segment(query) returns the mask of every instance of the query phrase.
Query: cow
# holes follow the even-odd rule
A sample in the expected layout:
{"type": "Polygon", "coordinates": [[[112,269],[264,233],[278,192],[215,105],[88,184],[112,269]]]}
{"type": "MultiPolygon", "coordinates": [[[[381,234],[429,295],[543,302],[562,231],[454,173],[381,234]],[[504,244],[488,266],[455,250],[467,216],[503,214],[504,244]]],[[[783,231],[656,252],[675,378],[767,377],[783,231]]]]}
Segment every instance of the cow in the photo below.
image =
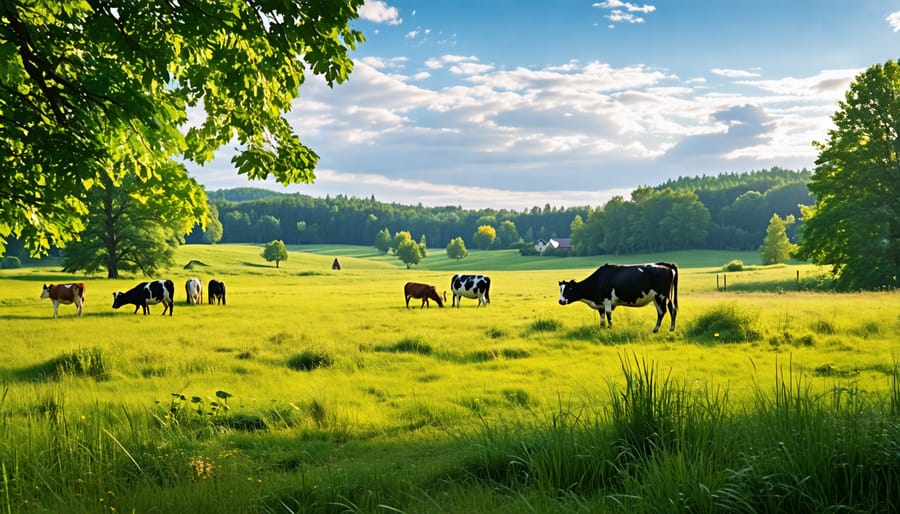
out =
{"type": "Polygon", "coordinates": [[[214,302],[224,305],[226,304],[226,290],[224,282],[213,279],[208,282],[207,295],[209,304],[214,304],[214,302]]]}
{"type": "Polygon", "coordinates": [[[198,278],[192,277],[186,280],[185,287],[188,304],[202,304],[202,282],[198,278]]]}
{"type": "Polygon", "coordinates": [[[174,283],[170,280],[161,280],[150,282],[143,282],[139,284],[125,293],[117,292],[113,293],[114,301],[112,307],[117,309],[126,304],[132,304],[136,306],[134,313],[136,314],[139,308],[143,308],[143,314],[148,315],[150,311],[148,306],[160,303],[164,305],[163,316],[168,311],[171,317],[173,313],[174,299],[174,283]]]}
{"type": "Polygon", "coordinates": [[[667,308],[671,318],[670,331],[674,331],[677,312],[677,296],[678,270],[675,264],[661,262],[648,264],[634,265],[615,265],[605,264],[580,283],[573,280],[559,282],[560,290],[559,305],[567,305],[580,300],[600,313],[600,326],[604,328],[604,313],[608,327],[612,329],[611,314],[615,307],[619,305],[638,307],[654,302],[659,317],[652,332],[657,333],[667,308]]]}
{"type": "Polygon", "coordinates": [[[443,300],[437,292],[434,285],[412,282],[407,282],[404,287],[404,294],[406,302],[406,307],[409,308],[409,303],[411,298],[422,299],[421,309],[429,305],[429,299],[436,301],[439,307],[443,308],[443,303],[447,297],[445,292],[443,300]]]}
{"type": "Polygon", "coordinates": [[[455,274],[451,280],[451,291],[453,295],[452,306],[459,308],[463,297],[475,299],[479,299],[476,307],[485,306],[490,303],[489,293],[490,285],[490,278],[485,275],[477,275],[455,274]]]}
{"type": "Polygon", "coordinates": [[[42,289],[41,298],[48,298],[52,300],[54,310],[53,317],[58,317],[58,308],[61,303],[66,305],[74,303],[76,307],[76,315],[81,317],[85,298],[85,284],[80,283],[52,284],[48,285],[44,284],[42,289]]]}

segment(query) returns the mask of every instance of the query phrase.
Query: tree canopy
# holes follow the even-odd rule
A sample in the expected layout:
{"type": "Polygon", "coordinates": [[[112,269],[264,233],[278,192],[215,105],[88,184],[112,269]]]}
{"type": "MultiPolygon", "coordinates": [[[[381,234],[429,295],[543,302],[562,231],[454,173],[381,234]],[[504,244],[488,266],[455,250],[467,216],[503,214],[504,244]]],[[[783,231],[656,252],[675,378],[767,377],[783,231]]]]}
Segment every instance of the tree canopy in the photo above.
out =
{"type": "Polygon", "coordinates": [[[219,147],[233,141],[239,148],[232,161],[239,173],[256,180],[272,176],[282,184],[313,181],[317,155],[299,140],[283,114],[290,110],[308,71],[323,76],[329,86],[345,81],[353,68],[348,52],[364,40],[360,32],[349,27],[364,0],[337,0],[325,2],[292,2],[213,0],[82,1],[32,2],[10,0],[0,5],[0,198],[0,251],[10,236],[23,240],[32,254],[45,253],[51,245],[63,245],[83,230],[82,217],[88,212],[87,191],[105,178],[117,185],[129,174],[145,181],[160,176],[160,169],[182,159],[202,164],[210,161],[219,147]]]}
{"type": "Polygon", "coordinates": [[[86,197],[92,207],[86,218],[86,227],[79,241],[70,243],[62,254],[63,269],[68,272],[83,271],[90,273],[105,269],[109,278],[119,278],[119,271],[138,272],[151,277],[158,268],[172,264],[175,248],[207,208],[205,196],[197,183],[188,177],[183,166],[173,164],[159,170],[145,182],[132,175],[126,175],[117,184],[106,176],[89,190],[86,197]]]}
{"type": "Polygon", "coordinates": [[[276,262],[276,268],[280,267],[280,262],[288,260],[288,253],[285,245],[282,240],[273,240],[266,244],[261,255],[267,262],[276,262]]]}
{"type": "Polygon", "coordinates": [[[835,126],[824,143],[815,143],[819,153],[809,187],[817,196],[815,207],[804,209],[798,256],[816,263],[831,265],[839,289],[874,289],[898,286],[898,271],[900,267],[900,61],[889,61],[882,65],[874,65],[856,77],[832,118],[835,126]]]}

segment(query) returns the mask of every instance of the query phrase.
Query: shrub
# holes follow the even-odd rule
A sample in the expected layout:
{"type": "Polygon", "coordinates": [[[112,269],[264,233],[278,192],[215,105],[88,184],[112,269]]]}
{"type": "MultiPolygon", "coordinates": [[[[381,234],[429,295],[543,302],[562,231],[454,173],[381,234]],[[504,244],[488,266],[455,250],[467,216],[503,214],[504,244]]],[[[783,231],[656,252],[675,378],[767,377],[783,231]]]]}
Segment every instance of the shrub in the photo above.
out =
{"type": "Polygon", "coordinates": [[[538,319],[531,323],[530,327],[531,331],[538,332],[553,332],[559,330],[562,326],[561,322],[551,319],[538,319]]]}
{"type": "Polygon", "coordinates": [[[735,272],[739,272],[744,270],[744,263],[740,260],[735,259],[724,265],[723,268],[724,271],[735,272]]]}
{"type": "Polygon", "coordinates": [[[0,269],[17,269],[21,267],[21,262],[18,256],[7,256],[0,259],[0,269]]]}
{"type": "Polygon", "coordinates": [[[416,353],[424,355],[431,355],[433,352],[433,348],[428,344],[417,338],[405,338],[393,344],[376,346],[375,351],[383,352],[402,353],[416,353]]]}
{"type": "Polygon", "coordinates": [[[717,306],[701,315],[687,326],[686,333],[690,338],[707,342],[717,342],[734,343],[754,341],[760,339],[761,334],[756,328],[756,316],[732,304],[717,306]]]}
{"type": "Polygon", "coordinates": [[[57,378],[65,375],[83,377],[90,377],[99,380],[106,378],[107,372],[104,362],[102,349],[96,347],[88,349],[80,349],[57,358],[51,364],[52,369],[51,373],[57,378]]]}
{"type": "Polygon", "coordinates": [[[298,371],[310,371],[319,368],[329,367],[333,365],[333,359],[327,352],[320,350],[306,350],[289,358],[287,364],[289,368],[298,371]]]}

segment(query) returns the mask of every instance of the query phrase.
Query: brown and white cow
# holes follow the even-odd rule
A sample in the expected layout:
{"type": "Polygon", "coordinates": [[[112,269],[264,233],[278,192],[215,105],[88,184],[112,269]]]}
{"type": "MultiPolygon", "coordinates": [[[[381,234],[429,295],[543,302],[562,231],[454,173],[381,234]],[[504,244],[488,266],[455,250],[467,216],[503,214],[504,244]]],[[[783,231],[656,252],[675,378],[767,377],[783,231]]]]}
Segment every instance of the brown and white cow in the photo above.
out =
{"type": "Polygon", "coordinates": [[[50,298],[53,304],[54,313],[53,316],[55,319],[58,315],[58,308],[61,303],[66,305],[74,303],[76,306],[76,315],[80,316],[82,314],[84,299],[85,287],[83,283],[67,283],[65,284],[57,284],[43,285],[43,289],[41,294],[41,298],[50,298]]]}
{"type": "Polygon", "coordinates": [[[406,307],[409,308],[409,303],[411,298],[422,299],[421,308],[429,306],[429,299],[436,301],[439,307],[443,307],[443,301],[441,297],[437,292],[435,286],[427,284],[414,282],[407,282],[404,287],[404,294],[406,302],[406,307]]]}

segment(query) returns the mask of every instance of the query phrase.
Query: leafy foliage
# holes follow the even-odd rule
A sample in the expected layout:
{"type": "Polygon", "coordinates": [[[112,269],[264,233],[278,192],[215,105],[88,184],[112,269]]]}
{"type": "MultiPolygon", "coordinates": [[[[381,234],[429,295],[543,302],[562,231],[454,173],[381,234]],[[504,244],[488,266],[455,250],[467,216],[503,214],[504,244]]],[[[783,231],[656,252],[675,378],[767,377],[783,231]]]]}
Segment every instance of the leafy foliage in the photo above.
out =
{"type": "Polygon", "coordinates": [[[362,34],[348,25],[364,1],[292,2],[210,0],[177,5],[167,2],[5,2],[0,9],[0,118],[0,174],[0,247],[10,235],[24,240],[32,253],[45,253],[51,245],[64,245],[84,229],[82,218],[92,206],[85,197],[95,183],[106,177],[116,184],[129,175],[148,182],[178,158],[205,164],[219,147],[235,139],[240,149],[232,160],[239,173],[256,180],[272,176],[282,184],[313,181],[317,155],[300,142],[282,113],[289,111],[308,70],[323,76],[330,86],[345,81],[353,67],[348,52],[364,40],[362,34]],[[196,121],[182,134],[190,108],[196,121]]]}
{"type": "Polygon", "coordinates": [[[456,237],[449,242],[446,249],[447,254],[449,258],[454,259],[458,261],[466,257],[468,254],[464,241],[461,237],[456,237]]]}
{"type": "Polygon", "coordinates": [[[141,273],[146,276],[153,276],[160,267],[172,265],[175,247],[181,242],[184,235],[190,232],[196,220],[206,215],[207,203],[202,188],[190,177],[182,166],[173,164],[159,169],[157,174],[144,181],[132,175],[126,175],[117,183],[105,177],[88,192],[86,198],[93,207],[86,217],[86,228],[79,240],[68,245],[62,256],[63,270],[69,272],[84,271],[91,274],[105,268],[108,278],[119,278],[120,271],[141,273]]]}
{"type": "Polygon", "coordinates": [[[875,65],[856,77],[839,109],[832,117],[835,126],[825,143],[816,143],[819,153],[809,187],[817,196],[816,207],[804,209],[802,213],[804,222],[798,255],[819,264],[830,264],[837,279],[836,286],[846,289],[898,288],[898,271],[900,267],[900,61],[889,61],[882,65],[875,65]]]}
{"type": "Polygon", "coordinates": [[[760,252],[763,263],[767,265],[786,262],[790,257],[796,248],[789,240],[786,232],[786,228],[795,222],[794,216],[790,215],[783,219],[776,214],[773,214],[768,226],[766,235],[760,248],[760,252]]]}
{"type": "Polygon", "coordinates": [[[390,250],[392,241],[389,230],[386,227],[376,234],[374,244],[375,248],[383,254],[385,254],[390,250]]]}
{"type": "Polygon", "coordinates": [[[473,235],[473,241],[478,248],[484,250],[490,249],[496,237],[496,229],[489,225],[481,225],[473,235]]]}
{"type": "Polygon", "coordinates": [[[274,261],[276,264],[276,268],[280,266],[280,261],[286,261],[288,257],[288,253],[284,242],[280,240],[273,240],[266,245],[262,253],[262,257],[268,262],[274,261]]]}
{"type": "Polygon", "coordinates": [[[414,265],[420,263],[423,256],[420,244],[410,240],[404,240],[397,249],[397,256],[406,266],[408,270],[414,265]]]}

